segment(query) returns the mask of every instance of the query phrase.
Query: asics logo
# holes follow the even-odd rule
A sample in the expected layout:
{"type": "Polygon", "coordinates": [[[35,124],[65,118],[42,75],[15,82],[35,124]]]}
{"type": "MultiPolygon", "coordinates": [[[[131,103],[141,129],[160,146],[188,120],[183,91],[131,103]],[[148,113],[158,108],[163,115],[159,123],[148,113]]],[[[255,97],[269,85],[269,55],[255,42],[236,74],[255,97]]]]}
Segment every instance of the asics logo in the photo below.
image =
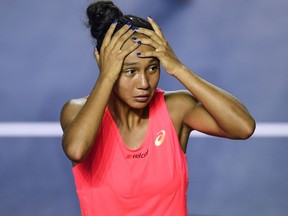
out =
{"type": "Polygon", "coordinates": [[[162,145],[162,144],[164,141],[166,133],[165,130],[160,130],[157,134],[157,136],[155,140],[155,146],[159,146],[162,145]]]}
{"type": "MultiPolygon", "coordinates": [[[[157,147],[161,146],[165,139],[166,133],[166,131],[165,130],[161,130],[156,134],[157,136],[154,143],[157,147]]],[[[149,152],[149,149],[146,150],[148,151],[132,154],[127,154],[126,157],[128,159],[139,159],[147,157],[149,152]]]]}

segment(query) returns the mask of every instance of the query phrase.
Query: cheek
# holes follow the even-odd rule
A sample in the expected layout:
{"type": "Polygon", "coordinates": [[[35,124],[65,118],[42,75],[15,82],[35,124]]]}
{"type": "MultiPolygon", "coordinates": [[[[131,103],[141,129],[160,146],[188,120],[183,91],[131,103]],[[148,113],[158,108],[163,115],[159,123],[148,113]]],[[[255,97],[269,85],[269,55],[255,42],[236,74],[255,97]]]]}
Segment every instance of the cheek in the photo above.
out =
{"type": "Polygon", "coordinates": [[[128,78],[122,77],[120,76],[119,78],[114,85],[114,90],[116,91],[118,95],[123,97],[123,96],[127,95],[127,93],[131,87],[131,80],[126,79],[128,78]]]}
{"type": "Polygon", "coordinates": [[[157,86],[158,83],[160,78],[160,72],[153,74],[151,78],[150,79],[151,85],[156,86],[157,86]]]}
{"type": "Polygon", "coordinates": [[[118,85],[120,89],[129,89],[129,85],[130,86],[132,81],[130,81],[132,80],[124,76],[121,76],[118,81],[118,85]]]}

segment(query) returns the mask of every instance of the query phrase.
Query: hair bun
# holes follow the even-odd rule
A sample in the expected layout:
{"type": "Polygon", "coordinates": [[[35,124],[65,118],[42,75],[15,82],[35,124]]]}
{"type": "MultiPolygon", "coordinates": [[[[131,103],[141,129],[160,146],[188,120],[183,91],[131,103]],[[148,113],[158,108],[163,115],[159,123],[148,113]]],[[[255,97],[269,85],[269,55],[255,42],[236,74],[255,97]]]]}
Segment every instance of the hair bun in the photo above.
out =
{"type": "Polygon", "coordinates": [[[90,5],[87,9],[86,12],[88,19],[88,25],[91,29],[91,33],[94,38],[98,40],[102,38],[104,32],[104,35],[111,24],[114,20],[119,18],[119,17],[123,16],[123,14],[117,6],[115,6],[113,2],[109,1],[100,1],[90,5]]]}

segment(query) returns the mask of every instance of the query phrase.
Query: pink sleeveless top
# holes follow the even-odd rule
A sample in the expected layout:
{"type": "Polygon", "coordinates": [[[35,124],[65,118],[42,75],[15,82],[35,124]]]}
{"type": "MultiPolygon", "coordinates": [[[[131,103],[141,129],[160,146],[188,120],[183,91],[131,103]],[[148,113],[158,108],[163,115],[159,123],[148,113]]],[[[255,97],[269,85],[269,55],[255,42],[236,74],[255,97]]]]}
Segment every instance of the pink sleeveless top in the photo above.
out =
{"type": "Polygon", "coordinates": [[[81,211],[83,216],[158,216],[187,216],[186,199],[186,194],[188,183],[188,175],[187,170],[186,157],[182,150],[175,130],[167,109],[164,98],[164,93],[158,88],[149,106],[149,118],[147,131],[142,145],[136,150],[132,150],[126,147],[123,141],[116,125],[107,107],[106,109],[98,135],[92,148],[84,162],[80,163],[73,168],[73,172],[75,181],[77,194],[80,202],[81,211]]]}

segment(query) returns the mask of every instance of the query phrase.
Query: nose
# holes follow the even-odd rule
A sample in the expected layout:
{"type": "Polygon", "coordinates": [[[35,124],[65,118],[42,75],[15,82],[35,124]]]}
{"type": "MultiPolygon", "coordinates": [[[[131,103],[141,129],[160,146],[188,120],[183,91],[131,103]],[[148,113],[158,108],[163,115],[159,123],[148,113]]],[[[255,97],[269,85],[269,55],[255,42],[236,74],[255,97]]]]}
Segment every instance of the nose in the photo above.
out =
{"type": "Polygon", "coordinates": [[[149,79],[148,75],[144,72],[143,72],[139,74],[139,84],[138,88],[143,89],[148,89],[149,87],[149,79]]]}

